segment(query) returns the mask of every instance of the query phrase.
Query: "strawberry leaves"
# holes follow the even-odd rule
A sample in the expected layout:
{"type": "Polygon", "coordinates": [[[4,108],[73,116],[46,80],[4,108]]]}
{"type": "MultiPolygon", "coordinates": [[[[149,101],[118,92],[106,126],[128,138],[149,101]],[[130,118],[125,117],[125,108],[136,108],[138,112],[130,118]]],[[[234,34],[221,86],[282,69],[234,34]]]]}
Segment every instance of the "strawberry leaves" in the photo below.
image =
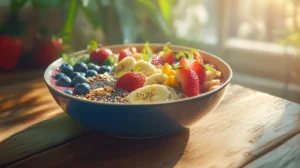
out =
{"type": "Polygon", "coordinates": [[[215,69],[212,65],[208,64],[207,64],[205,65],[204,66],[206,71],[209,71],[214,73],[218,76],[221,76],[221,72],[215,69]]]}
{"type": "Polygon", "coordinates": [[[150,62],[152,60],[153,54],[152,50],[149,44],[149,42],[146,42],[143,47],[142,51],[143,59],[144,60],[147,62],[150,62]]]}
{"type": "Polygon", "coordinates": [[[90,41],[87,47],[87,50],[92,51],[92,50],[96,50],[99,46],[98,42],[93,40],[91,41],[90,41]]]}
{"type": "Polygon", "coordinates": [[[165,44],[163,50],[163,51],[169,53],[167,52],[172,52],[172,51],[169,46],[172,44],[169,42],[165,44]]]}
{"type": "Polygon", "coordinates": [[[90,63],[89,55],[87,54],[83,54],[76,56],[69,55],[65,53],[63,53],[62,56],[64,62],[69,64],[73,66],[74,65],[79,62],[90,63]]]}

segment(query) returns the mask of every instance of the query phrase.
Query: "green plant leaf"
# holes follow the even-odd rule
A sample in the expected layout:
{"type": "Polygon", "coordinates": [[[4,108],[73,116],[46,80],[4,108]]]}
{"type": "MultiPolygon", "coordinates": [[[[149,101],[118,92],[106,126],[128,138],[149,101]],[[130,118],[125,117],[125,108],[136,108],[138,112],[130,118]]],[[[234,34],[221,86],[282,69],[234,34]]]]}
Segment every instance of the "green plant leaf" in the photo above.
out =
{"type": "Polygon", "coordinates": [[[88,46],[87,47],[87,48],[89,51],[96,50],[99,46],[97,41],[91,40],[93,41],[90,41],[88,46]]]}
{"type": "MultiPolygon", "coordinates": [[[[32,2],[33,5],[34,3],[34,7],[41,8],[47,8],[56,6],[62,3],[62,0],[31,0],[32,2]]],[[[17,0],[20,1],[22,0],[17,0]]]]}
{"type": "Polygon", "coordinates": [[[68,43],[70,41],[73,30],[74,24],[76,17],[77,9],[78,3],[77,5],[77,0],[69,0],[69,6],[68,13],[65,23],[63,33],[64,34],[62,38],[65,43],[68,43]]]}
{"type": "Polygon", "coordinates": [[[103,12],[101,4],[100,6],[96,3],[99,1],[94,0],[90,1],[92,0],[87,1],[85,0],[80,0],[79,7],[81,11],[82,11],[85,16],[85,17],[90,23],[93,27],[94,29],[98,29],[103,27],[104,21],[104,17],[105,17],[102,12],[103,12]]]}
{"type": "Polygon", "coordinates": [[[174,4],[174,0],[158,0],[158,4],[160,9],[160,11],[163,17],[169,28],[172,27],[172,20],[173,22],[172,18],[173,20],[172,15],[172,8],[174,4]]]}
{"type": "Polygon", "coordinates": [[[122,30],[123,38],[123,43],[132,43],[136,42],[137,35],[138,35],[137,31],[138,31],[137,27],[138,27],[137,21],[135,15],[135,14],[131,8],[126,4],[124,0],[115,0],[115,3],[116,9],[119,15],[122,30]]]}
{"type": "Polygon", "coordinates": [[[148,18],[155,24],[168,36],[172,33],[169,32],[171,32],[164,18],[160,12],[158,12],[158,10],[156,6],[152,0],[137,0],[136,7],[137,8],[139,8],[146,13],[147,13],[148,18]]]}
{"type": "Polygon", "coordinates": [[[11,0],[10,7],[11,11],[13,12],[17,12],[26,4],[27,0],[11,0]]]}
{"type": "Polygon", "coordinates": [[[102,13],[105,19],[105,24],[103,25],[103,29],[102,29],[105,35],[105,39],[108,44],[118,44],[123,43],[123,37],[121,25],[120,21],[120,17],[118,15],[115,5],[115,1],[107,1],[104,6],[102,3],[98,3],[98,6],[102,6],[103,13],[102,11],[102,13]]]}
{"type": "Polygon", "coordinates": [[[11,11],[13,12],[17,12],[26,4],[27,0],[11,0],[10,7],[11,11]]]}

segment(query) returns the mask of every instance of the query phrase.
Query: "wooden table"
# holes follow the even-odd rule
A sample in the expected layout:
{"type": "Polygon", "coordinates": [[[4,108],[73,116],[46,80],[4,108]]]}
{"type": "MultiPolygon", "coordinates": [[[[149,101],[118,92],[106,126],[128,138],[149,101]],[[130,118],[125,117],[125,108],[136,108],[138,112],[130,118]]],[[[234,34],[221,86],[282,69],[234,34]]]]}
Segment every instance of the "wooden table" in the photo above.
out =
{"type": "Polygon", "coordinates": [[[22,168],[27,167],[78,167],[145,168],[167,168],[171,167],[188,168],[247,167],[251,168],[262,167],[300,167],[300,105],[270,95],[252,90],[236,85],[231,85],[224,99],[218,108],[189,129],[170,136],[151,139],[118,139],[99,133],[91,132],[72,120],[62,112],[49,93],[42,79],[34,79],[30,80],[15,82],[0,88],[0,167],[22,168]]]}

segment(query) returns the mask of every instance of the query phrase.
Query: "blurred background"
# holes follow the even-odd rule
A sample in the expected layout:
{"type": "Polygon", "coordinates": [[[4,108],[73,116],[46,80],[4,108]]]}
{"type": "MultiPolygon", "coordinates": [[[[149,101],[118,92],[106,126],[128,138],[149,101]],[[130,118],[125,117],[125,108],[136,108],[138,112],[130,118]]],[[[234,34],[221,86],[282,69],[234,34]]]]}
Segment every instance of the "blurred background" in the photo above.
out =
{"type": "Polygon", "coordinates": [[[300,103],[300,9],[300,0],[294,0],[168,0],[46,0],[0,0],[0,65],[2,74],[20,73],[38,70],[42,71],[46,66],[64,52],[68,53],[86,48],[90,40],[95,40],[103,45],[141,42],[160,43],[170,42],[174,44],[198,48],[212,53],[228,62],[233,69],[234,73],[233,82],[248,87],[300,103]]]}

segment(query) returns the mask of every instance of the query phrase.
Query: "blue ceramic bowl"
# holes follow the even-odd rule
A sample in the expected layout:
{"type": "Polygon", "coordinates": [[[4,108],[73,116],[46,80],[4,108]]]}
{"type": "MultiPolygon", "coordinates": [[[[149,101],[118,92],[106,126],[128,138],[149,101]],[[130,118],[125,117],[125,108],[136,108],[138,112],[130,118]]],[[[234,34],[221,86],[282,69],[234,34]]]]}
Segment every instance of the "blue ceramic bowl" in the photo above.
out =
{"type": "MultiPolygon", "coordinates": [[[[228,87],[228,85],[232,77],[232,71],[228,64],[219,58],[203,51],[199,51],[205,60],[215,65],[223,74],[224,78],[222,86],[217,89],[200,95],[195,97],[183,99],[178,101],[162,103],[148,104],[123,104],[103,103],[81,99],[64,93],[56,89],[50,85],[50,80],[52,71],[63,63],[63,60],[60,58],[52,63],[46,70],[44,74],[45,82],[50,92],[60,107],[73,119],[90,129],[114,136],[132,138],[141,138],[161,136],[177,132],[186,128],[198,121],[203,116],[208,113],[213,111],[219,104],[223,98],[228,87]]],[[[114,53],[118,53],[121,49],[134,46],[138,49],[142,48],[144,44],[130,44],[126,45],[119,45],[105,46],[106,48],[110,48],[114,53]]],[[[179,46],[171,45],[171,49],[175,51],[190,50],[192,49],[190,48],[179,46]]],[[[151,44],[152,49],[157,49],[162,48],[164,44],[151,44]]],[[[72,54],[75,56],[86,51],[82,51],[72,54]]]]}

